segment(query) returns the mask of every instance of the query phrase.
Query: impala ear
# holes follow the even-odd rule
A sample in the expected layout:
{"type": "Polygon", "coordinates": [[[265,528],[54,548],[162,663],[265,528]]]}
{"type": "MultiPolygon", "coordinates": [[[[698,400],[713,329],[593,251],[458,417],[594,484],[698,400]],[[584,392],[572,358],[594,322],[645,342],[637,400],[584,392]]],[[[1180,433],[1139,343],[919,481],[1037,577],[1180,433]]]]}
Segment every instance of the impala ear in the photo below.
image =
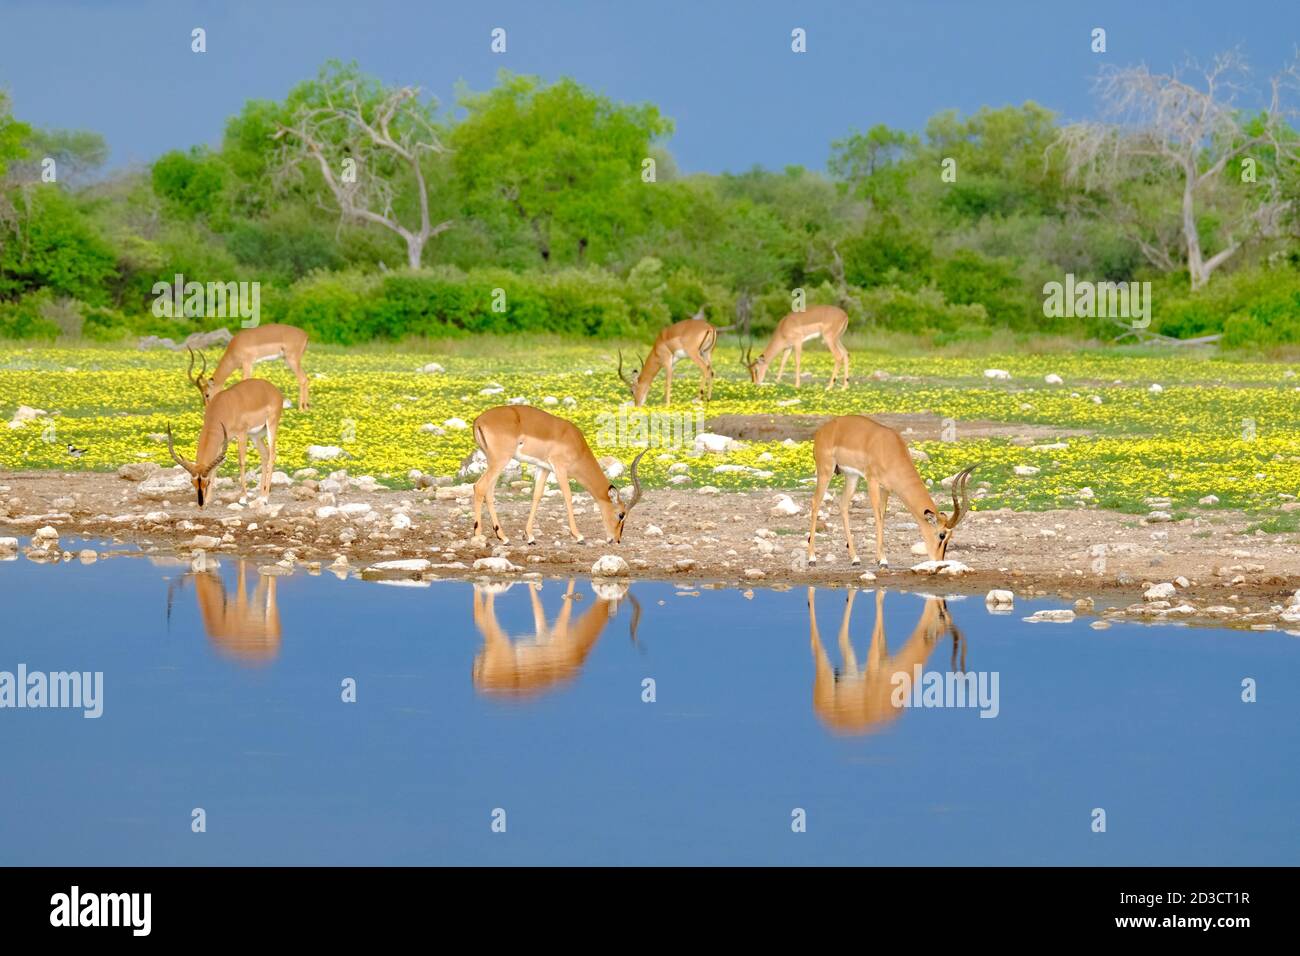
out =
{"type": "Polygon", "coordinates": [[[925,509],[923,513],[924,517],[934,525],[937,527],[939,523],[938,517],[934,511],[930,509],[925,509]]]}
{"type": "Polygon", "coordinates": [[[621,500],[618,493],[617,489],[611,485],[607,491],[607,495],[611,503],[615,505],[621,504],[621,500]]]}

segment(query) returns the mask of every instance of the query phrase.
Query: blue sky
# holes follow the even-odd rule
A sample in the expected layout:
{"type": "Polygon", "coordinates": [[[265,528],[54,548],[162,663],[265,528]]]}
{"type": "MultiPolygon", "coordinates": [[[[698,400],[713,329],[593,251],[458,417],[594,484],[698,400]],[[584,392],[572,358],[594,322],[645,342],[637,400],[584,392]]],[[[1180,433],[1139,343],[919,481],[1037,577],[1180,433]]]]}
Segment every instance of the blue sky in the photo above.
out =
{"type": "Polygon", "coordinates": [[[1259,0],[1248,5],[1197,0],[1129,2],[859,2],[754,0],[622,2],[355,0],[188,2],[184,0],[0,0],[0,85],[13,96],[18,116],[39,126],[96,129],[108,138],[114,166],[150,160],[168,149],[218,141],[224,121],[249,98],[279,98],[328,58],[354,59],[387,82],[418,84],[448,104],[459,80],[474,88],[488,87],[501,67],[554,79],[564,74],[619,100],[655,102],[677,125],[669,146],[685,171],[741,170],[756,163],[774,168],[794,163],[822,168],[832,139],[879,122],[917,131],[934,112],[1036,100],[1073,119],[1092,113],[1091,80],[1100,64],[1144,62],[1163,71],[1189,55],[1202,58],[1237,44],[1246,52],[1261,81],[1291,56],[1300,37],[1300,3],[1259,0]],[[208,53],[190,52],[190,30],[198,25],[207,29],[208,53]],[[507,54],[489,51],[491,29],[507,29],[507,54]],[[1107,29],[1107,54],[1090,52],[1090,30],[1107,29]],[[808,53],[791,53],[790,30],[807,30],[808,53]]]}

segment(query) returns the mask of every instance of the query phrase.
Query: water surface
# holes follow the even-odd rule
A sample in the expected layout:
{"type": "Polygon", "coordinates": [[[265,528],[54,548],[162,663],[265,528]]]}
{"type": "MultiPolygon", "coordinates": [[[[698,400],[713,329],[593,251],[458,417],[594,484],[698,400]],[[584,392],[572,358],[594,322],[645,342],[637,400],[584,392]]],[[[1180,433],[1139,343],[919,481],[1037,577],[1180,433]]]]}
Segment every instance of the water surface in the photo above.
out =
{"type": "Polygon", "coordinates": [[[0,562],[0,671],[103,671],[105,711],[93,721],[75,710],[0,709],[0,862],[11,864],[493,864],[505,863],[1164,864],[1294,864],[1300,861],[1297,701],[1300,641],[1285,634],[1117,624],[1110,629],[1023,622],[1021,617],[1061,601],[1019,602],[1011,615],[991,615],[980,598],[942,601],[914,593],[816,589],[810,616],[808,590],[691,590],[667,583],[637,583],[620,599],[582,579],[489,587],[456,581],[409,588],[302,574],[274,580],[230,559],[208,574],[140,557],[83,565],[0,562]],[[890,674],[929,672],[998,676],[997,717],[982,718],[978,707],[896,708],[889,703],[890,674]],[[1257,681],[1258,702],[1242,702],[1242,680],[1257,681]],[[206,833],[191,832],[193,808],[206,813],[206,833]],[[1106,812],[1106,833],[1092,832],[1094,807],[1106,812]],[[341,700],[347,678],[356,681],[356,703],[341,700]],[[497,810],[504,810],[506,832],[492,832],[497,810]],[[801,809],[807,832],[791,827],[801,809]]]}

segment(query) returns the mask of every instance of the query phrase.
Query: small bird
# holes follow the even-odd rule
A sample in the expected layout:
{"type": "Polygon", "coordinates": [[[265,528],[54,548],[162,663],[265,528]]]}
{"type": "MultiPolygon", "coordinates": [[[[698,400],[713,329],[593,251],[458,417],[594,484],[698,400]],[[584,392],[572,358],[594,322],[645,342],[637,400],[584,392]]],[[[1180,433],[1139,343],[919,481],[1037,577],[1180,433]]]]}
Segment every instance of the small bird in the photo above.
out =
{"type": "Polygon", "coordinates": [[[76,448],[73,444],[69,443],[66,447],[68,455],[74,458],[80,458],[89,450],[85,448],[76,448]]]}

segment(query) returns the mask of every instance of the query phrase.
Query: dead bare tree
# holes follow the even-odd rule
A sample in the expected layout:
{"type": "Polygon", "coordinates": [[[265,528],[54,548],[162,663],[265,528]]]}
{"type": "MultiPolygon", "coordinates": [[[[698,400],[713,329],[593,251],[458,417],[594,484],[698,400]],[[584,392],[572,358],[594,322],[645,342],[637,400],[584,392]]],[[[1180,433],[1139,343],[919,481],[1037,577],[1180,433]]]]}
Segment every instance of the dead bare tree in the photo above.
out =
{"type": "Polygon", "coordinates": [[[445,152],[426,109],[421,105],[418,87],[373,90],[363,88],[363,79],[347,70],[321,81],[319,101],[297,107],[289,123],[280,126],[273,137],[283,143],[278,170],[283,178],[301,177],[303,162],[316,166],[340,214],[340,221],[360,221],[379,225],[397,234],[406,244],[409,267],[420,268],[426,242],[452,227],[453,221],[431,222],[429,189],[422,163],[427,156],[445,152]],[[393,207],[404,171],[414,179],[419,225],[405,225],[393,207]]]}
{"type": "Polygon", "coordinates": [[[1271,95],[1263,108],[1250,112],[1236,103],[1250,70],[1240,53],[1230,50],[1202,69],[1193,63],[1169,74],[1153,74],[1146,65],[1102,69],[1096,84],[1106,122],[1082,122],[1063,127],[1049,152],[1062,154],[1067,178],[1106,198],[1117,219],[1152,264],[1167,271],[1181,259],[1188,270],[1192,289],[1203,287],[1215,270],[1252,242],[1276,237],[1292,203],[1283,190],[1281,171],[1300,160],[1295,134],[1287,120],[1296,114],[1283,106],[1283,92],[1294,89],[1299,75],[1295,63],[1270,78],[1271,95]],[[1220,218],[1221,238],[1217,249],[1208,256],[1202,246],[1197,214],[1211,208],[1220,218]],[[1252,189],[1231,188],[1224,171],[1236,160],[1250,160],[1253,178],[1241,177],[1252,189]],[[1171,177],[1180,187],[1162,216],[1158,197],[1171,177]]]}

